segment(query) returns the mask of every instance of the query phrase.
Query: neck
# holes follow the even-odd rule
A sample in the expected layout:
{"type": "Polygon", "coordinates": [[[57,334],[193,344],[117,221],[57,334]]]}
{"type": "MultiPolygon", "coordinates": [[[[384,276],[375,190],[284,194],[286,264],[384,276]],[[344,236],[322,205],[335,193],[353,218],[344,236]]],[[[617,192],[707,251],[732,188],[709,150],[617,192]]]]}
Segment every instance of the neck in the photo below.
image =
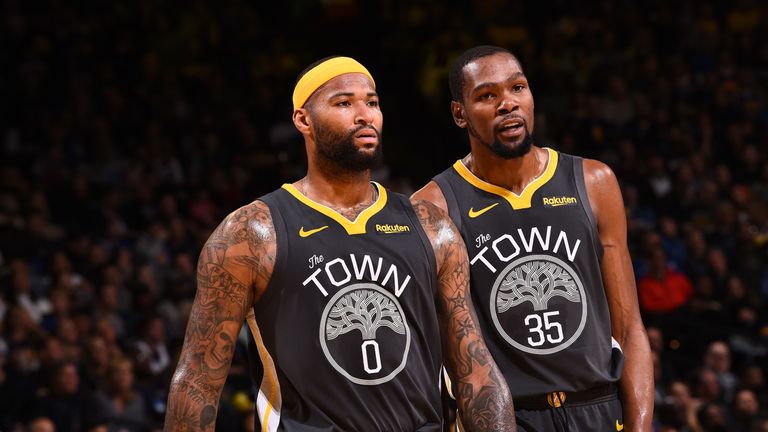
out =
{"type": "Polygon", "coordinates": [[[336,209],[350,208],[361,205],[367,205],[375,201],[375,194],[370,182],[370,171],[354,172],[325,172],[311,165],[305,178],[294,183],[295,187],[306,196],[314,201],[336,209]]]}
{"type": "Polygon", "coordinates": [[[464,163],[473,174],[484,181],[502,187],[519,195],[527,185],[542,173],[546,169],[549,155],[546,149],[533,146],[529,152],[520,157],[509,159],[502,158],[491,151],[487,145],[471,142],[471,153],[463,159],[464,163]]]}

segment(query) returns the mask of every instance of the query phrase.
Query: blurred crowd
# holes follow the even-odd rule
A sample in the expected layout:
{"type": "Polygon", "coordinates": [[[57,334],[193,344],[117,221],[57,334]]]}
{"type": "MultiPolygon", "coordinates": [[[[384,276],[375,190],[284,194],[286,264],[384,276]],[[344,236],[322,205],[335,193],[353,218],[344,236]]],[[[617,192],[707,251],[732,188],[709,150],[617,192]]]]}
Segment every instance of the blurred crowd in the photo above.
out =
{"type": "MultiPolygon", "coordinates": [[[[368,65],[376,80],[385,116],[385,163],[373,177],[407,195],[468,151],[466,139],[450,118],[447,72],[453,59],[466,48],[479,44],[501,45],[519,54],[537,102],[536,144],[602,160],[612,167],[620,180],[628,216],[629,239],[641,308],[654,355],[656,431],[768,431],[768,69],[768,4],[757,0],[712,1],[599,1],[595,2],[475,0],[454,6],[438,1],[301,0],[272,4],[162,0],[83,2],[5,0],[0,5],[0,345],[0,431],[152,431],[162,426],[168,386],[177,360],[195,288],[195,265],[202,243],[226,214],[304,173],[303,142],[290,121],[290,96],[296,75],[310,62],[332,54],[352,55],[368,65]]],[[[247,354],[242,342],[237,348],[219,411],[218,430],[252,430],[254,393],[247,371],[247,354]]]]}

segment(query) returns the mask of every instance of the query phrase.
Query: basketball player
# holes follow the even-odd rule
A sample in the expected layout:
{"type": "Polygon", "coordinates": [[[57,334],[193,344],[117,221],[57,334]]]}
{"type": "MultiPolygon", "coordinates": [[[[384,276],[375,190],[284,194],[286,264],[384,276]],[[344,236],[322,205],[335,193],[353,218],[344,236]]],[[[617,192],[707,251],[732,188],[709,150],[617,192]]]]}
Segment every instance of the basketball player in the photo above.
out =
{"type": "Polygon", "coordinates": [[[534,100],[519,60],[507,50],[483,45],[466,51],[455,62],[450,72],[451,110],[455,123],[468,131],[471,152],[414,194],[414,198],[428,200],[448,211],[465,242],[470,260],[471,291],[485,339],[513,394],[519,430],[534,431],[651,430],[653,386],[650,351],[638,308],[634,278],[627,247],[625,214],[618,183],[612,171],[605,164],[533,146],[534,100]]]}
{"type": "Polygon", "coordinates": [[[307,175],[231,213],[208,239],[198,263],[198,291],[190,317],[179,364],[172,381],[165,430],[213,430],[220,392],[226,379],[237,335],[246,320],[257,356],[255,380],[260,386],[257,400],[259,431],[441,431],[440,371],[443,360],[459,384],[459,409],[469,430],[514,430],[514,411],[509,390],[480,335],[468,290],[468,263],[461,237],[446,214],[428,202],[413,202],[370,181],[370,171],[381,155],[382,114],[373,79],[367,69],[349,57],[333,57],[310,66],[299,78],[293,94],[293,123],[304,136],[308,160],[307,175]]]}

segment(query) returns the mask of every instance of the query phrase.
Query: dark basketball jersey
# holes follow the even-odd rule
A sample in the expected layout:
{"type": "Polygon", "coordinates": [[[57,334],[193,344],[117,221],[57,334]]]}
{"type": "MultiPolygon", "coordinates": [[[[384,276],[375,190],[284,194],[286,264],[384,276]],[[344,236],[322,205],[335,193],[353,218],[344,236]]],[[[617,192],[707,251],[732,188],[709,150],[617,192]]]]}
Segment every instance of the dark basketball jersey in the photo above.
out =
{"type": "Polygon", "coordinates": [[[441,346],[435,305],[436,287],[436,265],[432,247],[408,199],[374,184],[379,194],[376,202],[351,222],[333,210],[307,198],[290,184],[261,198],[269,207],[276,232],[277,256],[271,279],[265,292],[247,319],[255,342],[251,347],[257,372],[254,377],[259,387],[257,430],[273,431],[439,431],[441,427],[441,404],[439,383],[441,363],[441,346]]]}
{"type": "Polygon", "coordinates": [[[602,248],[585,186],[581,159],[548,149],[549,161],[544,173],[529,184],[520,195],[480,180],[459,161],[435,178],[446,199],[450,215],[462,234],[470,258],[471,290],[487,344],[515,397],[537,395],[554,391],[578,391],[617,381],[621,374],[623,358],[617,343],[612,339],[609,311],[601,275],[602,248]]]}

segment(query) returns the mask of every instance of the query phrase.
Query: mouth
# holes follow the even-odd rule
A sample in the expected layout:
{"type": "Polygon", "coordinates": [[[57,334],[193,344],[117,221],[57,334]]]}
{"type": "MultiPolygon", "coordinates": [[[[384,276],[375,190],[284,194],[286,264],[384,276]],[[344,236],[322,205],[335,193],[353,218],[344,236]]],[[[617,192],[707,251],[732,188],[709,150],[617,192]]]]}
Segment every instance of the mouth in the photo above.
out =
{"type": "Polygon", "coordinates": [[[374,145],[378,143],[378,133],[374,129],[370,128],[363,128],[354,135],[355,140],[367,146],[374,145]]]}
{"type": "Polygon", "coordinates": [[[525,120],[519,117],[504,119],[498,126],[498,132],[502,137],[509,138],[513,138],[523,134],[525,131],[525,120]]]}

